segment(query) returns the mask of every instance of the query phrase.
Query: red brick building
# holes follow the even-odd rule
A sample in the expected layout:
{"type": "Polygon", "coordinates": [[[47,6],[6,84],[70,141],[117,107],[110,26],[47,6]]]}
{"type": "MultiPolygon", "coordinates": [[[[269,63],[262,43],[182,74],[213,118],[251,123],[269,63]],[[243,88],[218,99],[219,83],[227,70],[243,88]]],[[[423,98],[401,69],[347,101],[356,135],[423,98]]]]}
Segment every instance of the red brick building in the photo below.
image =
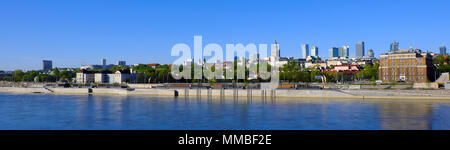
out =
{"type": "Polygon", "coordinates": [[[379,79],[385,82],[397,82],[401,81],[406,82],[425,82],[434,80],[434,68],[432,62],[432,57],[430,53],[423,53],[419,50],[415,50],[409,49],[411,50],[401,50],[380,55],[379,79]]]}

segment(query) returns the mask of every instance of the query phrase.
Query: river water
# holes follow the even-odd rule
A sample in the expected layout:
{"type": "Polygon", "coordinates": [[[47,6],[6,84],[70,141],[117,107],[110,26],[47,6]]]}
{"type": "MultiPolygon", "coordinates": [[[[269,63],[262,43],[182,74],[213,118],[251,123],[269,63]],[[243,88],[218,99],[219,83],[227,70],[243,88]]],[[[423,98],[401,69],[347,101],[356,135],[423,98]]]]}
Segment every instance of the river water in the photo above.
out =
{"type": "Polygon", "coordinates": [[[443,129],[450,129],[450,101],[390,100],[346,100],[324,99],[267,99],[255,98],[251,99],[196,98],[189,98],[122,96],[96,96],[80,95],[76,96],[35,94],[0,94],[0,130],[29,129],[33,130],[76,129],[114,130],[145,129],[180,130],[241,129],[264,130],[333,130],[337,129],[350,130],[356,130],[360,129],[367,130],[416,129],[424,130],[443,129]]]}

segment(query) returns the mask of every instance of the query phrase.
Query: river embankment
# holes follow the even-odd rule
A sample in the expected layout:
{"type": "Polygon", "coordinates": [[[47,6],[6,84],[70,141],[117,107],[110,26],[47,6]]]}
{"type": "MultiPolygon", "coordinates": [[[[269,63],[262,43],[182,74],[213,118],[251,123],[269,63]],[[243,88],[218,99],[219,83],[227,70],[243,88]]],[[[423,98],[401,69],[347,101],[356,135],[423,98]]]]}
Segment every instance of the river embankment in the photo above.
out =
{"type": "Polygon", "coordinates": [[[263,97],[278,98],[276,97],[285,98],[308,98],[353,99],[410,99],[425,100],[429,99],[436,100],[450,100],[450,90],[445,90],[441,89],[437,90],[413,89],[407,90],[366,90],[360,89],[356,90],[348,89],[284,89],[272,90],[250,89],[201,89],[191,88],[193,89],[185,88],[137,88],[133,89],[119,88],[73,88],[51,87],[0,87],[0,93],[32,94],[35,93],[50,94],[73,95],[86,95],[90,94],[95,95],[128,95],[132,96],[135,95],[146,96],[193,97],[233,97],[263,97]]]}

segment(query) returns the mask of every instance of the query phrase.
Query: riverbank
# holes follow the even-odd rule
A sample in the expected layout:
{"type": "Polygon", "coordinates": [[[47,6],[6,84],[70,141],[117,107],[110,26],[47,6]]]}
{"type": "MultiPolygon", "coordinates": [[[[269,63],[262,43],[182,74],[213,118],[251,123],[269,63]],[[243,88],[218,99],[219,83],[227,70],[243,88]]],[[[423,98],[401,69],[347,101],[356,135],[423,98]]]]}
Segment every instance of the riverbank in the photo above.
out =
{"type": "Polygon", "coordinates": [[[170,89],[157,88],[149,89],[145,88],[139,89],[107,88],[73,88],[29,87],[26,88],[22,87],[0,87],[0,93],[6,93],[29,94],[37,93],[50,94],[73,95],[86,95],[90,94],[97,95],[123,95],[160,96],[173,97],[177,96],[182,97],[186,96],[190,97],[195,96],[208,97],[265,97],[274,98],[278,97],[293,98],[319,98],[342,99],[412,99],[425,100],[429,99],[438,100],[450,100],[450,90],[418,90],[420,89],[412,90],[352,90],[348,89],[344,90],[336,89],[326,89],[322,90],[316,89],[300,89],[296,90],[292,89],[267,90],[253,89],[182,89],[168,88],[170,89]]]}

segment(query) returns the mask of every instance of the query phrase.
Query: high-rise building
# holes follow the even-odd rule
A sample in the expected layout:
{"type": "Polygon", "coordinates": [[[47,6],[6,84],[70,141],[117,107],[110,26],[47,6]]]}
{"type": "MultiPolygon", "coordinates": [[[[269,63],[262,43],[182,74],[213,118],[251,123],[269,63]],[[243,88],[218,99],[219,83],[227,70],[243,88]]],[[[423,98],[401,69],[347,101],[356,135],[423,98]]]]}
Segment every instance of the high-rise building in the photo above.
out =
{"type": "Polygon", "coordinates": [[[438,49],[440,49],[440,54],[442,55],[446,55],[447,54],[446,50],[447,50],[445,46],[442,46],[438,49]]]}
{"type": "Polygon", "coordinates": [[[320,56],[318,55],[319,51],[318,47],[314,46],[311,46],[311,54],[309,55],[314,56],[320,56]]]}
{"type": "Polygon", "coordinates": [[[338,51],[339,51],[338,54],[339,52],[339,57],[348,57],[349,55],[349,46],[342,46],[344,47],[340,47],[338,51]]]}
{"type": "Polygon", "coordinates": [[[117,65],[120,66],[125,66],[126,65],[126,61],[117,61],[117,65]]]}
{"type": "Polygon", "coordinates": [[[306,57],[310,56],[310,54],[309,45],[307,44],[303,44],[302,46],[302,50],[303,58],[308,58],[306,57]]]}
{"type": "Polygon", "coordinates": [[[101,65],[104,66],[106,65],[106,59],[101,59],[101,65]]]}
{"type": "Polygon", "coordinates": [[[331,48],[329,50],[329,58],[330,60],[334,58],[339,57],[339,48],[335,47],[331,48]]]}
{"type": "Polygon", "coordinates": [[[357,57],[361,57],[365,56],[365,49],[364,42],[362,41],[358,42],[356,44],[356,55],[357,57]]]}
{"type": "Polygon", "coordinates": [[[399,42],[393,42],[392,44],[391,42],[390,48],[390,52],[395,52],[399,50],[399,42]]]}
{"type": "Polygon", "coordinates": [[[274,47],[275,48],[271,50],[271,57],[279,58],[280,56],[280,51],[278,43],[277,43],[275,39],[274,47]]]}
{"type": "Polygon", "coordinates": [[[43,70],[47,70],[52,69],[52,61],[50,60],[43,60],[43,70]]]}
{"type": "Polygon", "coordinates": [[[369,49],[368,52],[368,57],[373,58],[374,58],[374,53],[372,49],[369,49]]]}

